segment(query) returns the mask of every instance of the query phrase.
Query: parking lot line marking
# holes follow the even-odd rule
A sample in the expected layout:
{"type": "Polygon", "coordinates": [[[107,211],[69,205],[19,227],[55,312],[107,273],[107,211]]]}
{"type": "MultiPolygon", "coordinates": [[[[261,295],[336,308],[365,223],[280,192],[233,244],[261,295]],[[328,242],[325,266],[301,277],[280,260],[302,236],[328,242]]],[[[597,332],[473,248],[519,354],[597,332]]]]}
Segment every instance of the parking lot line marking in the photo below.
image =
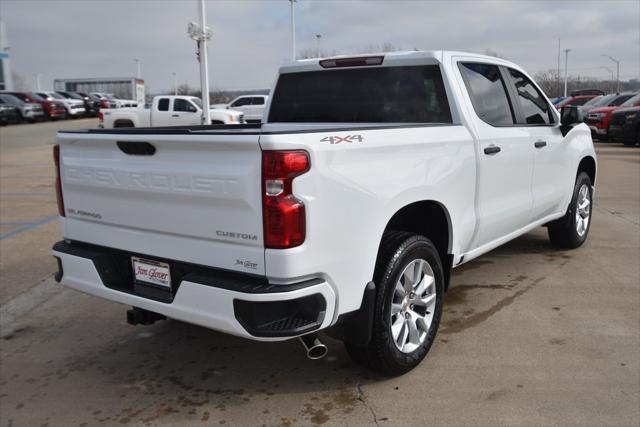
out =
{"type": "Polygon", "coordinates": [[[41,225],[43,225],[59,217],[56,215],[52,215],[47,217],[46,217],[34,222],[24,224],[24,225],[12,231],[0,234],[0,241],[8,238],[13,237],[24,232],[31,230],[41,225]]]}

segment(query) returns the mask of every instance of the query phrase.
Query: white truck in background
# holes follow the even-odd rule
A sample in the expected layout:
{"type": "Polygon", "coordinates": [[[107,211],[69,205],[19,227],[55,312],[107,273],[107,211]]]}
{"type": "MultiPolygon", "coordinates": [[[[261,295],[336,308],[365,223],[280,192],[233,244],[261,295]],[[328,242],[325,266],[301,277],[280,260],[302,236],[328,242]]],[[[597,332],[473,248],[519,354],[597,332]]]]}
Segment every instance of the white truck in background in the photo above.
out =
{"type": "Polygon", "coordinates": [[[227,105],[226,108],[236,110],[243,112],[246,123],[260,123],[263,119],[265,109],[268,102],[268,95],[244,95],[236,98],[227,105]]]}
{"type": "MultiPolygon", "coordinates": [[[[579,120],[576,107],[563,108],[562,117],[523,69],[504,59],[462,52],[418,51],[297,61],[281,68],[262,124],[75,131],[60,131],[54,153],[57,169],[56,187],[63,239],[52,248],[60,266],[55,278],[65,286],[134,307],[127,315],[131,324],[148,324],[165,316],[254,340],[271,341],[301,337],[310,358],[321,358],[326,350],[315,333],[324,330],[343,340],[351,357],[364,366],[391,376],[405,373],[419,364],[435,341],[451,270],[537,227],[546,226],[552,244],[569,250],[585,243],[590,228],[597,163],[589,128],[579,120]]],[[[174,114],[169,97],[159,97],[153,103],[165,102],[163,114],[174,114]]]]}
{"type": "MultiPolygon", "coordinates": [[[[202,106],[200,98],[189,96],[163,96],[155,96],[149,108],[122,108],[101,110],[98,115],[99,121],[98,127],[108,129],[112,128],[143,127],[188,126],[201,124],[202,106]]],[[[210,109],[210,116],[212,124],[243,124],[244,120],[242,112],[224,109],[210,109]]]]}

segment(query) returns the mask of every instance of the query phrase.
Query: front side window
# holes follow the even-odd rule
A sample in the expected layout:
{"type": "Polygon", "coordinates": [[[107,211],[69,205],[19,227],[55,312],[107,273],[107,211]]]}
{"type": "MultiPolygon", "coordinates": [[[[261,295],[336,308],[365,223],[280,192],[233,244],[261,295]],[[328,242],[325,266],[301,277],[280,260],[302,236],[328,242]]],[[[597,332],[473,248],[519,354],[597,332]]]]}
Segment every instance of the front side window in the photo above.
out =
{"type": "Polygon", "coordinates": [[[550,106],[544,97],[536,88],[533,84],[525,75],[518,71],[513,69],[508,69],[518,95],[518,101],[523,117],[524,122],[519,124],[536,125],[552,125],[555,121],[550,106]]]}
{"type": "Polygon", "coordinates": [[[461,72],[471,99],[476,114],[484,121],[489,124],[496,126],[509,126],[515,123],[513,112],[498,66],[490,64],[474,63],[460,63],[459,66],[461,72]]]}
{"type": "Polygon", "coordinates": [[[159,100],[158,105],[158,111],[168,111],[169,109],[169,99],[167,98],[163,98],[159,100]]]}
{"type": "Polygon", "coordinates": [[[409,123],[446,124],[453,123],[439,65],[422,66],[374,67],[290,73],[280,75],[274,92],[269,115],[269,122],[309,123],[409,123]]]}
{"type": "Polygon", "coordinates": [[[174,100],[174,104],[173,111],[182,112],[196,112],[196,108],[187,100],[178,98],[174,100]]]}

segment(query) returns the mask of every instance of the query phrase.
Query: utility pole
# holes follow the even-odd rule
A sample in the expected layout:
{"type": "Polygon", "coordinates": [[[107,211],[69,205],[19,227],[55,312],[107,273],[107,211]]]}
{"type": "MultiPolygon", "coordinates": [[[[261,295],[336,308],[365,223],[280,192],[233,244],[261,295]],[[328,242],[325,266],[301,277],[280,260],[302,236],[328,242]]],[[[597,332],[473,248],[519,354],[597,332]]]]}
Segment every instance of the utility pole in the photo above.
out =
{"type": "Polygon", "coordinates": [[[174,90],[174,95],[177,96],[178,94],[177,76],[177,73],[173,72],[172,74],[173,78],[174,90]]]}
{"type": "Polygon", "coordinates": [[[321,35],[319,34],[317,34],[315,35],[316,39],[316,45],[317,57],[320,58],[320,43],[321,35]]]}
{"type": "Polygon", "coordinates": [[[41,78],[42,74],[41,73],[37,73],[39,74],[36,74],[36,89],[37,91],[41,91],[41,78]]]}
{"type": "Polygon", "coordinates": [[[207,52],[207,42],[211,37],[211,33],[206,26],[206,19],[205,4],[204,0],[198,0],[199,24],[191,22],[188,27],[188,32],[191,38],[197,42],[197,54],[200,65],[200,80],[201,86],[202,110],[201,125],[210,125],[209,98],[208,63],[207,52]]]}
{"type": "Polygon", "coordinates": [[[564,86],[564,95],[566,98],[567,94],[567,90],[568,72],[568,56],[571,49],[564,49],[565,55],[565,67],[564,86]]]}
{"type": "MultiPolygon", "coordinates": [[[[608,71],[610,73],[611,77],[610,79],[611,85],[612,86],[613,86],[613,83],[614,78],[613,71],[608,67],[602,66],[599,68],[601,68],[608,71]]],[[[613,93],[614,89],[613,87],[611,89],[611,90],[613,93]]]]}
{"type": "Polygon", "coordinates": [[[136,78],[139,79],[141,78],[141,63],[140,59],[134,58],[134,62],[136,62],[137,70],[136,78]]]}
{"type": "Polygon", "coordinates": [[[600,55],[608,58],[614,62],[615,62],[617,67],[616,78],[616,93],[619,93],[620,90],[619,85],[619,75],[620,61],[606,54],[604,54],[600,55]]]}
{"type": "Polygon", "coordinates": [[[561,63],[560,65],[561,59],[561,40],[559,37],[558,41],[558,45],[557,66],[557,86],[556,88],[558,97],[560,94],[560,69],[561,63]]]}
{"type": "Polygon", "coordinates": [[[292,61],[296,61],[296,50],[295,17],[295,8],[294,4],[297,0],[288,0],[290,1],[291,13],[291,39],[292,57],[292,61]]]}

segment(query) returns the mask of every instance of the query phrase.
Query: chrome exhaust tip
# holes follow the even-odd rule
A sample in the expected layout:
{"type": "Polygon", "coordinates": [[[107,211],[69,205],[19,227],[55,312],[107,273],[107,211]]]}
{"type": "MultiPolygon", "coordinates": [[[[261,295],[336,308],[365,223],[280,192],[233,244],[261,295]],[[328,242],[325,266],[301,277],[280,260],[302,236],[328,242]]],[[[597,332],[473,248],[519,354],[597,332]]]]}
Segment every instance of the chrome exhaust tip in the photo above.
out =
{"type": "Polygon", "coordinates": [[[321,359],[327,355],[328,349],[326,345],[321,342],[317,334],[313,333],[308,335],[300,336],[299,339],[303,346],[306,352],[307,357],[312,360],[316,360],[321,359]]]}

